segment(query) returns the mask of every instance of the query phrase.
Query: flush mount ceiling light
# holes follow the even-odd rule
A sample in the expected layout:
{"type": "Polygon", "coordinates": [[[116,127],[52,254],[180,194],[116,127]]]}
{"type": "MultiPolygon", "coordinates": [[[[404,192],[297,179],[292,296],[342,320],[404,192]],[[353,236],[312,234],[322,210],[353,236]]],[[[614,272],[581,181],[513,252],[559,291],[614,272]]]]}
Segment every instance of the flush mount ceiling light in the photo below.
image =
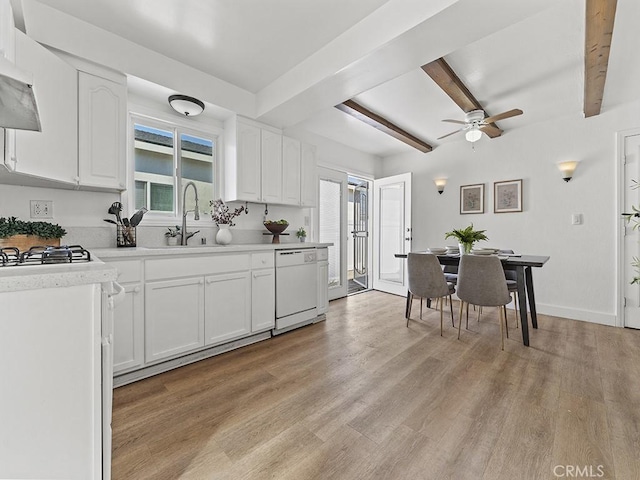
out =
{"type": "Polygon", "coordinates": [[[188,96],[176,94],[169,96],[168,101],[172,108],[179,113],[186,116],[194,116],[198,115],[203,112],[205,107],[203,102],[195,98],[188,96]]]}

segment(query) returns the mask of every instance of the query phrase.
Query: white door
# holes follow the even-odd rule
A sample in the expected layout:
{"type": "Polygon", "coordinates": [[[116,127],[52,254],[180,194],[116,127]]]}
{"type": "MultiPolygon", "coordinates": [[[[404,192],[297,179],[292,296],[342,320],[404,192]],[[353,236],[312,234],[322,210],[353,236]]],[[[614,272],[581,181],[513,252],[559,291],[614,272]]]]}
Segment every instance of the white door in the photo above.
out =
{"type": "Polygon", "coordinates": [[[334,243],[328,250],[329,269],[328,273],[329,289],[328,295],[330,300],[347,296],[347,244],[348,240],[347,229],[347,173],[324,168],[319,168],[319,183],[318,222],[319,242],[334,243]]]}
{"type": "Polygon", "coordinates": [[[406,260],[394,257],[395,253],[407,253],[411,251],[412,230],[411,225],[411,173],[407,173],[390,177],[374,180],[374,219],[373,224],[374,236],[373,289],[400,295],[406,295],[407,289],[406,260]]]}
{"type": "MultiPolygon", "coordinates": [[[[622,281],[624,302],[624,326],[640,329],[640,283],[631,284],[632,279],[640,275],[640,271],[632,266],[640,257],[640,227],[634,230],[633,226],[640,222],[640,217],[633,217],[630,223],[625,222],[624,235],[624,245],[622,259],[624,264],[622,270],[624,272],[622,281]]],[[[624,198],[623,213],[635,213],[632,207],[640,208],[640,188],[634,188],[635,182],[640,182],[640,134],[623,137],[624,145],[624,175],[623,194],[624,198]]]]}

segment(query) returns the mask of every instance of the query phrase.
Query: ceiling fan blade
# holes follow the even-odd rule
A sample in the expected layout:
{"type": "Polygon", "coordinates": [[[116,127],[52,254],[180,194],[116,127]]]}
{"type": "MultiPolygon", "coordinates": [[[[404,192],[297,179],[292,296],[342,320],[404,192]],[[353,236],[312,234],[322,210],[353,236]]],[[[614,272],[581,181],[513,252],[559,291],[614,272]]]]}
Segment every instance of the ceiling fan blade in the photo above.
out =
{"type": "Polygon", "coordinates": [[[460,132],[465,129],[460,129],[455,131],[442,136],[437,138],[437,140],[439,140],[455,134],[460,132]]]}
{"type": "Polygon", "coordinates": [[[449,119],[445,119],[441,121],[446,122],[460,124],[465,125],[466,123],[466,122],[458,120],[449,119]]]}
{"type": "Polygon", "coordinates": [[[483,120],[484,123],[492,123],[508,118],[516,116],[523,114],[523,111],[519,109],[512,109],[514,110],[507,111],[500,114],[495,115],[488,117],[483,120]]]}
{"type": "Polygon", "coordinates": [[[493,138],[501,135],[503,131],[501,129],[494,127],[490,125],[481,125],[479,128],[480,130],[489,136],[493,138]]]}

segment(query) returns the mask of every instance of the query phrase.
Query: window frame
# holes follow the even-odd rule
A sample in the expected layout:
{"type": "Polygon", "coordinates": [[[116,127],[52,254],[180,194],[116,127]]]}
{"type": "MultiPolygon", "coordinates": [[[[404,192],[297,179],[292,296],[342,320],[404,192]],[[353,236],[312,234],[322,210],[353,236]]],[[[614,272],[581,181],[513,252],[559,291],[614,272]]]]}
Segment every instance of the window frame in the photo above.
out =
{"type": "MultiPolygon", "coordinates": [[[[174,210],[170,212],[150,211],[145,215],[144,222],[145,226],[156,226],[179,225],[182,221],[182,169],[180,153],[181,149],[181,135],[188,135],[213,141],[212,158],[212,180],[213,199],[222,197],[221,159],[223,150],[223,130],[213,125],[208,124],[201,121],[195,122],[191,118],[188,122],[181,118],[164,115],[158,112],[146,112],[141,109],[129,111],[128,128],[129,145],[127,159],[127,191],[123,195],[124,210],[129,212],[129,216],[135,212],[135,197],[136,193],[135,184],[135,123],[150,127],[172,132],[174,137],[173,152],[173,194],[174,210]]],[[[194,220],[192,214],[187,217],[188,224],[201,225],[209,222],[209,205],[204,205],[201,201],[200,208],[200,221],[194,220]]]]}

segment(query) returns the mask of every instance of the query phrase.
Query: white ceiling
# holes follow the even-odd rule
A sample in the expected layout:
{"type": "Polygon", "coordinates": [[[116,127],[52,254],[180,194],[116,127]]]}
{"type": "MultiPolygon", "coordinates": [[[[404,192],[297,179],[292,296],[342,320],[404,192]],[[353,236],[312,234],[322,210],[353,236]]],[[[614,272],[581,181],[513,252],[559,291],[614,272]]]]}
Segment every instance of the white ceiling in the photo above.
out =
{"type": "MultiPolygon", "coordinates": [[[[442,55],[490,115],[518,107],[525,114],[497,123],[506,132],[552,118],[582,115],[584,68],[584,0],[530,0],[521,3],[510,0],[301,0],[94,0],[37,0],[49,6],[255,94],[256,118],[286,127],[294,125],[374,155],[387,156],[414,149],[332,107],[349,97],[437,148],[443,142],[464,142],[463,135],[454,135],[438,142],[437,138],[456,129],[454,124],[440,122],[444,118],[463,119],[463,113],[419,67],[442,55]]],[[[640,50],[640,30],[634,25],[640,16],[640,1],[619,0],[602,111],[640,98],[640,62],[633,61],[640,50]]]]}

